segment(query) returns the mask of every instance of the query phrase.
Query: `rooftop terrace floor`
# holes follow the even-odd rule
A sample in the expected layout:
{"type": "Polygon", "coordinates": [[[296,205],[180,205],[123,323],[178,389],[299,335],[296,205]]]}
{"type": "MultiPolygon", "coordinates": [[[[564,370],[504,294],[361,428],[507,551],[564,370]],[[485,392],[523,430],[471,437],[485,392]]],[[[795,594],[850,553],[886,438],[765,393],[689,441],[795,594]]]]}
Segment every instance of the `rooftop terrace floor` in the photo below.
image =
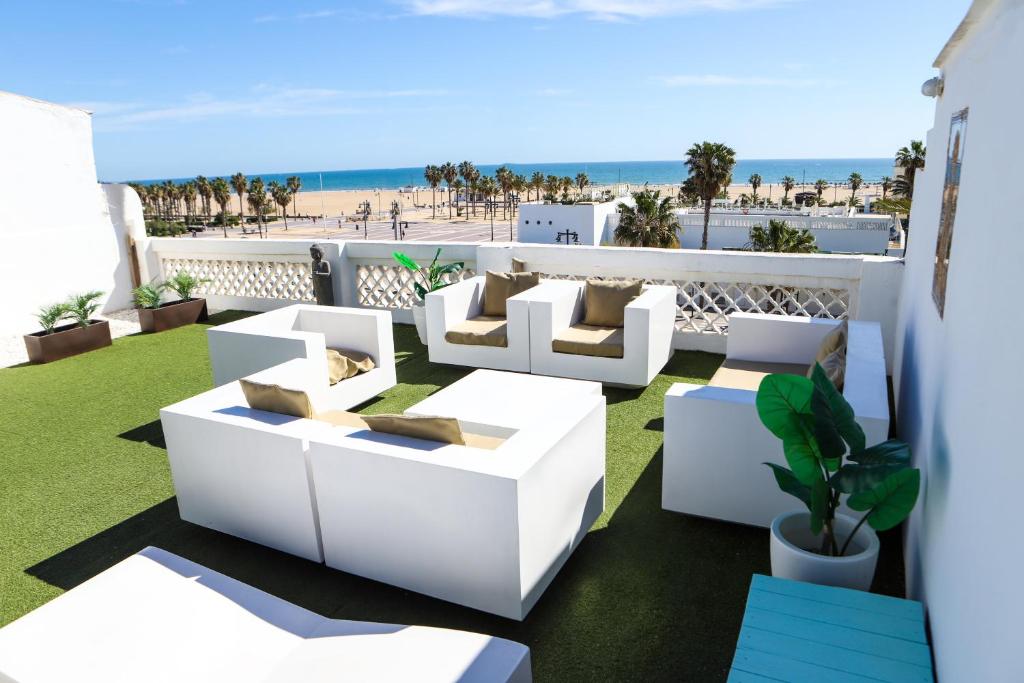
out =
{"type": "MultiPolygon", "coordinates": [[[[115,340],[112,347],[44,366],[23,366],[0,370],[0,546],[0,626],[9,622],[148,545],[161,547],[328,617],[455,628],[503,636],[531,647],[535,681],[724,680],[735,647],[751,573],[769,573],[768,531],[665,512],[660,506],[663,394],[674,381],[707,382],[723,358],[717,355],[680,351],[646,390],[608,390],[606,509],[523,623],[515,622],[344,573],[179,520],[157,410],[212,387],[204,324],[152,335],[136,335],[115,340]]],[[[362,413],[399,412],[471,371],[430,363],[411,326],[394,326],[399,385],[361,408],[362,413]]],[[[874,591],[902,595],[903,581],[898,534],[886,533],[874,591]]],[[[212,316],[211,326],[246,314],[229,312],[212,316]]]]}

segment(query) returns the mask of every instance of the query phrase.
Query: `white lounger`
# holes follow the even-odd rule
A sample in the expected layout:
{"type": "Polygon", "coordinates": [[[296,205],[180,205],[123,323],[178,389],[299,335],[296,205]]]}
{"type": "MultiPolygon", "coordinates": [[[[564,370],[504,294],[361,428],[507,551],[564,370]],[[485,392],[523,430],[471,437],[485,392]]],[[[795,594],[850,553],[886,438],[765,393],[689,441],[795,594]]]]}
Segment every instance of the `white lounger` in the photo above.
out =
{"type": "Polygon", "coordinates": [[[163,550],[150,546],[0,630],[0,681],[24,683],[166,683],[295,682],[311,683],[345,681],[376,682],[527,682],[531,680],[530,649],[516,642],[463,631],[329,619],[163,550]]]}

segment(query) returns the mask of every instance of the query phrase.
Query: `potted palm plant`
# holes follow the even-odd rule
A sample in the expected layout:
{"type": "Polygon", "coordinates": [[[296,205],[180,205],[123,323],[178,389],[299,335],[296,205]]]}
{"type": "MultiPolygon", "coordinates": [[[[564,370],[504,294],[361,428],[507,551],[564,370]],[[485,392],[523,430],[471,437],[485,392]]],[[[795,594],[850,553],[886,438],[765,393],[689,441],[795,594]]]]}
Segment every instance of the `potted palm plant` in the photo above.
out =
{"type": "Polygon", "coordinates": [[[140,327],[143,332],[158,332],[209,319],[206,299],[193,297],[194,289],[209,281],[197,278],[186,272],[180,271],[160,285],[146,284],[133,290],[134,301],[138,309],[140,327]],[[163,291],[170,290],[178,296],[177,300],[162,303],[163,291]]]}
{"type": "Polygon", "coordinates": [[[425,298],[428,293],[450,285],[452,277],[462,271],[465,262],[457,262],[446,264],[439,264],[438,260],[442,250],[438,248],[432,261],[428,267],[422,267],[414,260],[402,252],[394,252],[393,257],[399,264],[409,270],[413,277],[413,287],[416,298],[412,304],[413,318],[420,341],[426,346],[428,340],[425,309],[425,298]]]}
{"type": "Polygon", "coordinates": [[[66,302],[42,307],[37,315],[42,330],[23,337],[30,362],[37,363],[46,363],[76,355],[99,348],[111,345],[109,322],[91,319],[99,307],[98,299],[104,294],[98,290],[71,296],[66,302]],[[58,325],[63,320],[70,320],[70,324],[58,325]]]}
{"type": "Polygon", "coordinates": [[[776,576],[815,583],[868,590],[873,580],[879,545],[875,531],[883,531],[899,525],[915,506],[920,486],[920,471],[910,466],[910,447],[902,441],[890,440],[868,447],[863,430],[856,422],[853,409],[816,362],[811,379],[795,375],[779,374],[769,375],[760,383],[755,404],[764,427],[781,439],[788,468],[769,462],[780,489],[798,498],[808,509],[781,514],[772,521],[770,544],[772,574],[776,576]],[[859,514],[859,518],[838,512],[844,497],[847,508],[859,514]]]}

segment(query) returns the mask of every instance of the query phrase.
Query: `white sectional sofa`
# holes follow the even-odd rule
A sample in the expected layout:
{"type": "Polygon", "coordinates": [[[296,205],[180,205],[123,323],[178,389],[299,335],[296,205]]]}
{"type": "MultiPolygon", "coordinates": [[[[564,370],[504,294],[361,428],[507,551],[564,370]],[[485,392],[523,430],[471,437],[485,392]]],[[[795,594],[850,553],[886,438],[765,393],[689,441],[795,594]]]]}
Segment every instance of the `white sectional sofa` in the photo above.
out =
{"type": "MultiPolygon", "coordinates": [[[[763,462],[786,465],[780,441],[761,424],[755,405],[757,386],[764,374],[773,372],[806,373],[824,336],[840,323],[834,320],[757,314],[737,313],[730,316],[726,360],[709,385],[675,384],[666,392],[662,500],[663,509],[759,526],[768,527],[774,517],[799,505],[794,498],[779,489],[769,468],[763,462]]],[[[868,446],[888,439],[889,415],[886,369],[880,326],[875,322],[849,321],[844,394],[865,433],[868,446]]]]}
{"type": "Polygon", "coordinates": [[[601,357],[553,351],[553,340],[583,319],[585,308],[585,282],[547,281],[530,291],[530,351],[531,371],[537,374],[593,380],[608,384],[632,387],[646,387],[671,358],[676,310],[676,291],[673,286],[646,285],[641,294],[626,306],[624,324],[619,340],[621,357],[601,357]]]}
{"type": "Polygon", "coordinates": [[[149,547],[0,629],[0,680],[22,683],[179,683],[224,683],[228,682],[271,683],[355,681],[379,683],[416,680],[428,683],[527,683],[532,679],[529,648],[514,642],[479,634],[444,629],[329,619],[158,548],[149,547]]]}
{"type": "Polygon", "coordinates": [[[485,284],[485,276],[476,276],[429,293],[426,298],[426,308],[429,358],[431,362],[530,373],[530,343],[529,298],[531,289],[511,297],[506,300],[507,314],[504,320],[482,316],[485,284]],[[455,343],[446,340],[446,334],[474,319],[477,327],[490,333],[491,338],[504,337],[505,346],[455,343]]]}
{"type": "Polygon", "coordinates": [[[304,304],[296,304],[207,329],[208,344],[215,385],[220,386],[296,358],[305,358],[314,364],[316,381],[324,387],[328,387],[327,348],[342,349],[366,353],[374,360],[375,368],[330,387],[332,403],[341,409],[355,406],[372,398],[396,384],[391,312],[304,304]]]}
{"type": "Polygon", "coordinates": [[[492,451],[376,433],[337,431],[310,436],[309,457],[316,496],[325,560],[328,566],[513,619],[523,620],[604,508],[605,446],[605,402],[599,384],[480,370],[411,408],[406,414],[458,416],[464,428],[505,440],[492,451]]]}

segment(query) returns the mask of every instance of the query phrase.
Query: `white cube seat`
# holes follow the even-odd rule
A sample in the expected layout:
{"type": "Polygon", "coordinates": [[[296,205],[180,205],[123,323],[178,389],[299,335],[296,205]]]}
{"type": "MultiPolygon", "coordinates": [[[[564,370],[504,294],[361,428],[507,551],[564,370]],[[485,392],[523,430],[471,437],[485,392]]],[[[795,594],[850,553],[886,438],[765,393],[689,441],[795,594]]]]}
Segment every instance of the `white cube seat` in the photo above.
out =
{"type": "MultiPolygon", "coordinates": [[[[784,372],[805,375],[825,335],[840,323],[835,320],[760,314],[734,313],[729,318],[726,360],[710,385],[674,384],[665,395],[662,505],[664,509],[762,527],[770,526],[773,517],[800,506],[799,501],[779,489],[767,462],[786,466],[781,441],[762,425],[755,406],[757,385],[766,372],[784,372]]],[[[888,439],[889,415],[886,369],[880,326],[877,322],[849,321],[844,396],[851,406],[870,446],[888,439]]]]}
{"type": "Polygon", "coordinates": [[[512,619],[523,620],[603,510],[605,465],[605,400],[595,383],[480,370],[411,408],[407,413],[458,417],[465,429],[505,439],[494,451],[363,431],[322,433],[310,437],[309,452],[325,560],[328,566],[512,619]]]}
{"type": "Polygon", "coordinates": [[[357,406],[397,384],[391,312],[304,304],[295,304],[207,329],[208,345],[215,386],[220,386],[297,358],[309,359],[314,368],[309,389],[323,388],[332,394],[331,403],[342,408],[357,406]],[[330,386],[328,374],[326,353],[328,348],[350,350],[368,354],[376,366],[369,371],[330,386]]]}
{"type": "Polygon", "coordinates": [[[530,291],[530,353],[531,371],[536,374],[592,380],[613,385],[632,387],[646,387],[671,358],[676,310],[676,289],[670,286],[646,285],[641,294],[625,307],[623,326],[620,333],[605,328],[587,329],[592,326],[581,325],[585,312],[585,282],[547,281],[530,291]],[[588,341],[597,347],[585,353],[565,353],[555,349],[566,342],[588,341]]]}
{"type": "Polygon", "coordinates": [[[329,619],[166,551],[150,546],[0,629],[0,680],[24,683],[134,683],[141,680],[153,683],[223,683],[230,680],[263,683],[348,681],[389,682],[411,680],[441,683],[490,682],[526,683],[531,680],[530,650],[521,644],[484,635],[445,629],[329,619]]]}

